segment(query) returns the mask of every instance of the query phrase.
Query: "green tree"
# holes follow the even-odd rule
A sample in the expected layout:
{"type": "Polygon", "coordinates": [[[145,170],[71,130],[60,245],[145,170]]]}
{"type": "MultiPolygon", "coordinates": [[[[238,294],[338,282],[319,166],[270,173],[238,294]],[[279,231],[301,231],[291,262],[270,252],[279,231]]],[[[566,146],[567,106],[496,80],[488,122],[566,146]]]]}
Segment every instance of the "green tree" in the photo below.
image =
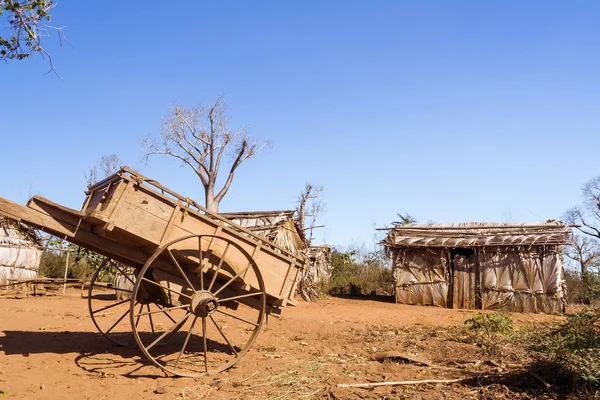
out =
{"type": "Polygon", "coordinates": [[[401,213],[397,213],[399,220],[397,221],[392,222],[393,225],[402,225],[413,224],[417,222],[416,218],[415,218],[408,213],[403,214],[401,213]]]}
{"type": "Polygon", "coordinates": [[[48,58],[50,65],[51,71],[54,71],[52,60],[49,53],[44,49],[41,38],[50,36],[49,32],[52,31],[58,32],[59,39],[61,43],[62,27],[54,27],[48,24],[51,19],[51,13],[54,7],[53,0],[0,0],[0,17],[6,17],[8,23],[7,27],[9,34],[0,36],[0,59],[6,62],[10,60],[22,60],[29,57],[34,53],[38,53],[48,58]]]}

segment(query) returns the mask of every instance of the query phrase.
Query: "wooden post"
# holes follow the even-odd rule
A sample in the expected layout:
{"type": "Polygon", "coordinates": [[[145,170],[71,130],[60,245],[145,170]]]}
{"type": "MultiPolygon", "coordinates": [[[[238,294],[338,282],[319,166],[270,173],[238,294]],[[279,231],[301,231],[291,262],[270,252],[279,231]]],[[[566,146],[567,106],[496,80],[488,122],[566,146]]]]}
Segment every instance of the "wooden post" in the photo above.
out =
{"type": "Polygon", "coordinates": [[[63,295],[65,295],[66,294],[67,278],[69,262],[69,258],[70,252],[67,251],[67,253],[65,265],[64,279],[63,290],[63,295]]]}

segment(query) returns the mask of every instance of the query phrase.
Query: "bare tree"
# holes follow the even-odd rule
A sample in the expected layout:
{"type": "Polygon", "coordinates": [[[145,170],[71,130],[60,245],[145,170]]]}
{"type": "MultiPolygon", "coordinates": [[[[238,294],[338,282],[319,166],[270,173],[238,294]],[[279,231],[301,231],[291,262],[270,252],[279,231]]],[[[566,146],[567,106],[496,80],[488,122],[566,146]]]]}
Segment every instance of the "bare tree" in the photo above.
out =
{"type": "Polygon", "coordinates": [[[589,236],[579,235],[575,235],[569,245],[565,248],[564,253],[568,258],[576,263],[580,271],[582,279],[586,279],[587,273],[600,273],[600,243],[594,238],[589,236]]]}
{"type": "Polygon", "coordinates": [[[255,156],[267,143],[259,145],[257,141],[249,137],[245,129],[235,131],[228,129],[229,120],[226,114],[227,107],[221,95],[212,105],[187,108],[175,105],[165,119],[160,134],[155,137],[149,137],[142,141],[145,162],[152,155],[166,155],[178,159],[185,165],[189,166],[201,180],[205,193],[205,205],[209,211],[218,212],[219,204],[229,189],[238,167],[246,160],[255,156]],[[217,191],[215,187],[223,156],[228,149],[233,160],[228,169],[228,175],[221,189],[217,191]]]}
{"type": "Polygon", "coordinates": [[[323,226],[316,226],[316,221],[320,214],[323,212],[325,205],[321,198],[323,191],[323,187],[314,185],[307,182],[304,189],[298,198],[298,204],[296,210],[298,218],[299,229],[302,231],[310,230],[308,240],[311,244],[313,237],[313,230],[323,226]]]}
{"type": "Polygon", "coordinates": [[[88,186],[95,184],[98,180],[98,169],[103,174],[102,179],[111,175],[115,173],[120,169],[121,161],[116,154],[111,154],[109,155],[103,155],[97,163],[90,168],[89,172],[85,175],[88,186]]]}
{"type": "Polygon", "coordinates": [[[568,223],[575,225],[578,230],[586,235],[600,239],[600,176],[597,176],[588,181],[582,188],[582,193],[584,201],[582,205],[574,207],[568,211],[563,218],[568,223]]]}

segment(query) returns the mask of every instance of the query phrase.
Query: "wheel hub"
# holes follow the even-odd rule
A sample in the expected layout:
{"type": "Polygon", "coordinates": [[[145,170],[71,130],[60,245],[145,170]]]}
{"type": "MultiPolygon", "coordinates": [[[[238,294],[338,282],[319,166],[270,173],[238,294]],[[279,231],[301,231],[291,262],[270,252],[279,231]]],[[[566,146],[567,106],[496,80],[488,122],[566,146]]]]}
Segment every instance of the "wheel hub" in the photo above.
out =
{"type": "Polygon", "coordinates": [[[218,307],[218,303],[216,299],[213,294],[207,291],[199,291],[194,294],[192,298],[191,305],[191,310],[196,316],[201,317],[206,317],[216,311],[218,307]]]}

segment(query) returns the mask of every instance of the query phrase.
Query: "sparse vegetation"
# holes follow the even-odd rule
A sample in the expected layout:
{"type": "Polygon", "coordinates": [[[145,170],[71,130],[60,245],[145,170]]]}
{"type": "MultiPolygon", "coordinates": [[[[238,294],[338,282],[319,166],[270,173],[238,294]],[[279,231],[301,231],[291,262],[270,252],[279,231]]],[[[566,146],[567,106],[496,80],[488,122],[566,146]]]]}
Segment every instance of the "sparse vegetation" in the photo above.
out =
{"type": "Polygon", "coordinates": [[[93,272],[100,264],[104,258],[104,256],[84,248],[63,241],[58,239],[50,239],[47,243],[48,250],[43,253],[40,261],[40,265],[38,269],[38,275],[50,278],[64,278],[65,268],[67,261],[67,251],[69,254],[69,259],[67,273],[67,278],[71,278],[84,279],[90,276],[93,272]]]}
{"type": "Polygon", "coordinates": [[[594,273],[586,272],[583,276],[578,272],[567,270],[565,273],[565,278],[567,290],[566,295],[566,300],[568,304],[593,304],[600,303],[600,276],[594,273]]]}
{"type": "Polygon", "coordinates": [[[380,251],[368,252],[362,258],[359,250],[352,250],[345,252],[341,252],[334,250],[331,256],[333,270],[331,279],[324,291],[332,295],[352,296],[379,295],[391,295],[393,291],[393,274],[391,269],[386,264],[384,254],[380,251]]]}
{"type": "Polygon", "coordinates": [[[513,331],[513,321],[510,315],[503,311],[496,311],[488,314],[482,313],[472,314],[472,317],[465,321],[465,326],[468,331],[472,332],[476,335],[477,341],[479,346],[485,355],[498,354],[500,344],[498,340],[500,336],[508,334],[513,331]]]}
{"type": "Polygon", "coordinates": [[[596,393],[600,390],[600,310],[588,310],[567,316],[567,321],[559,327],[539,334],[532,344],[531,349],[537,352],[536,361],[532,368],[538,370],[538,374],[542,375],[551,383],[575,392],[596,393]]]}

